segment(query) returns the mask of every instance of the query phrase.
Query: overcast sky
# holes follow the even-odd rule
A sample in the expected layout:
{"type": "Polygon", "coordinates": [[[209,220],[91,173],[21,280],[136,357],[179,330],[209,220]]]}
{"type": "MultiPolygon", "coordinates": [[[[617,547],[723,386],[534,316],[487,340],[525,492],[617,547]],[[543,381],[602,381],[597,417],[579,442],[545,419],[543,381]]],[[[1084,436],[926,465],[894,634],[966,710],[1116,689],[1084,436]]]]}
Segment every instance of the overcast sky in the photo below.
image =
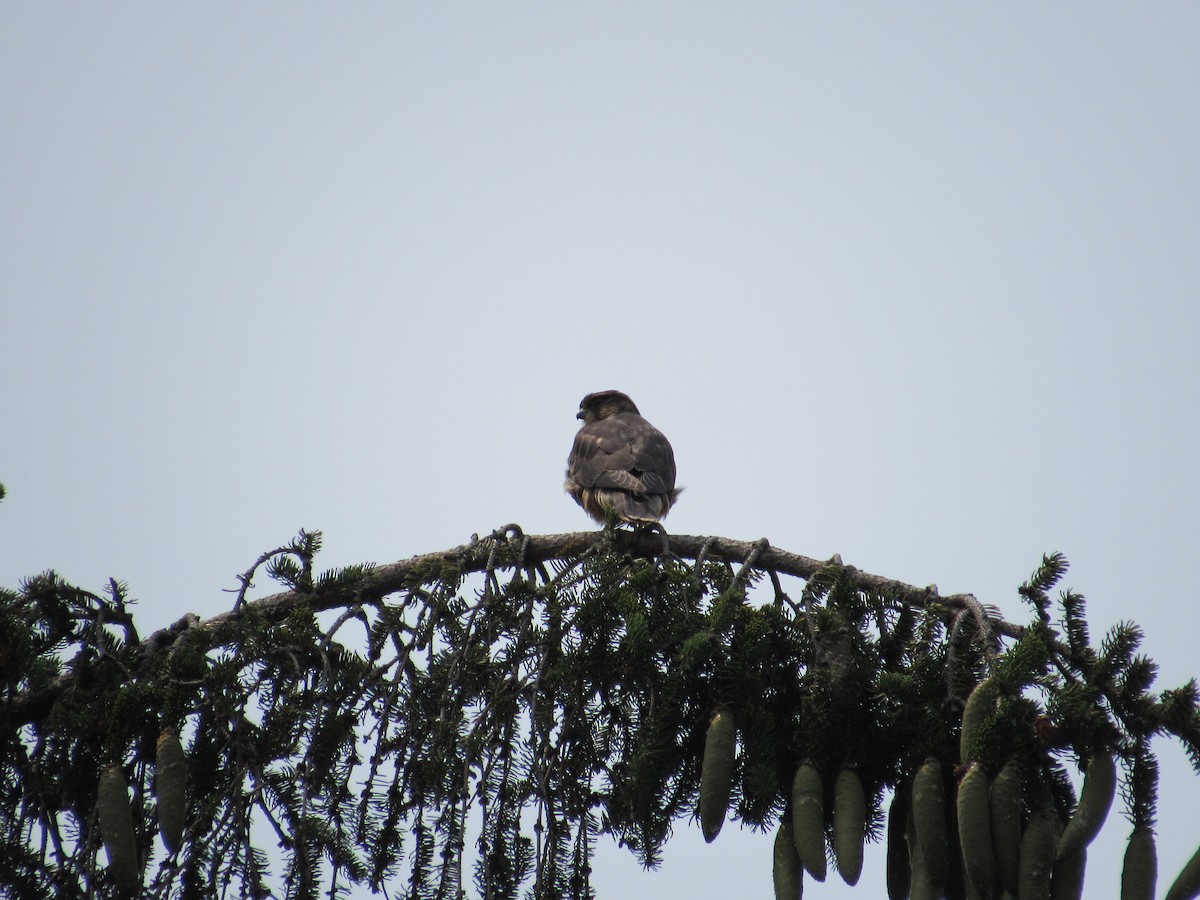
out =
{"type": "MultiPolygon", "coordinates": [[[[1200,363],[1200,6],[1191,3],[919,4],[830,3],[38,4],[0,1],[0,482],[0,586],[49,568],[93,590],[111,576],[129,582],[145,634],[191,611],[207,617],[228,607],[237,572],[305,526],[326,533],[325,566],[388,561],[452,546],[511,521],[536,534],[593,527],[560,488],[580,397],[591,390],[622,388],[673,442],[685,492],[666,525],[674,532],[757,539],[947,592],[967,591],[1023,621],[1015,589],[1048,551],[1063,550],[1074,565],[1065,582],[1087,596],[1094,634],[1130,617],[1143,625],[1165,689],[1200,673],[1194,563],[1200,532],[1200,363]]],[[[602,896],[770,896],[771,837],[727,826],[712,847],[681,822],[660,871],[644,875],[628,853],[602,848],[595,880],[602,896]]],[[[1173,743],[1158,741],[1164,765],[1160,833],[1161,890],[1193,852],[1200,784],[1173,743]]],[[[1115,898],[1127,824],[1115,809],[1089,863],[1088,898],[1115,898]]],[[[882,896],[883,848],[874,846],[859,890],[808,884],[810,897],[882,896]]]]}

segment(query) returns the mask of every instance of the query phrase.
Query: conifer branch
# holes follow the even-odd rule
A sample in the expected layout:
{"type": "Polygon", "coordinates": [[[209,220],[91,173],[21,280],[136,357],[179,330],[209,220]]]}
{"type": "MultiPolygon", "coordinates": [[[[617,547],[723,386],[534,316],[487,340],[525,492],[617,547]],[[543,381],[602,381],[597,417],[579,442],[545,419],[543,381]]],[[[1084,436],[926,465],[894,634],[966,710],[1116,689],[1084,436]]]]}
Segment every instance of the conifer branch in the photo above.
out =
{"type": "MultiPolygon", "coordinates": [[[[515,898],[526,885],[542,896],[588,898],[591,846],[605,833],[654,866],[675,822],[695,813],[713,711],[736,715],[738,753],[722,792],[742,822],[759,828],[791,815],[798,766],[825,780],[850,770],[865,807],[856,841],[880,830],[885,795],[908,790],[918,768],[954,791],[954,765],[991,777],[1016,761],[1032,798],[1063,821],[1077,805],[1063,762],[1073,756],[1120,758],[1133,775],[1127,806],[1138,825],[1153,824],[1157,771],[1148,738],[1164,730],[1179,736],[1200,768],[1200,689],[1193,683],[1158,696],[1149,691],[1157,667],[1137,652],[1141,631],[1124,622],[1091,648],[1080,596],[1066,591],[1056,606],[1048,595],[1068,565],[1060,554],[1049,555],[1020,592],[1034,609],[1031,625],[1008,623],[970,594],[947,595],[857,570],[836,556],[825,562],[750,541],[609,526],[598,532],[529,536],[513,523],[461,546],[381,566],[354,566],[313,575],[321,535],[309,532],[261,557],[241,576],[234,608],[203,621],[193,614],[141,640],[116,581],[104,596],[76,589],[50,572],[0,596],[1,633],[21,637],[0,647],[6,697],[0,708],[0,814],[0,888],[5,848],[21,850],[28,885],[100,879],[102,897],[114,874],[97,866],[95,800],[97,772],[122,768],[130,782],[142,861],[154,840],[155,746],[163,732],[187,737],[193,810],[180,853],[159,862],[146,896],[171,898],[197,879],[258,895],[274,877],[296,892],[405,878],[414,896],[458,895],[467,880],[466,822],[482,815],[474,879],[482,896],[515,898]],[[287,866],[274,874],[249,829],[253,820],[272,829],[287,866]],[[289,589],[253,601],[245,595],[259,569],[289,589]],[[804,582],[798,602],[785,593],[785,575],[804,582]],[[771,595],[749,594],[769,578],[771,595]],[[59,840],[79,829],[81,842],[59,840]]],[[[814,823],[821,847],[828,822],[814,823]]]]}
{"type": "MultiPolygon", "coordinates": [[[[293,543],[262,554],[246,572],[238,575],[237,600],[232,609],[203,620],[191,613],[142,640],[137,653],[146,663],[158,654],[167,651],[186,633],[192,640],[215,636],[248,611],[269,622],[285,619],[300,603],[315,611],[382,602],[387,597],[436,576],[450,578],[511,567],[534,568],[556,560],[570,561],[587,557],[604,548],[636,558],[657,558],[663,551],[664,537],[654,530],[613,530],[526,536],[516,524],[509,524],[487,536],[447,550],[429,553],[369,569],[356,586],[357,602],[338,590],[291,589],[251,601],[244,597],[254,573],[264,564],[283,554],[298,554],[298,543],[313,536],[305,532],[293,543]]],[[[743,564],[776,577],[781,573],[808,580],[828,562],[772,547],[763,539],[753,542],[714,536],[665,535],[666,547],[675,558],[743,564]]],[[[976,613],[981,608],[972,594],[939,596],[935,587],[919,587],[844,565],[843,574],[858,590],[888,595],[919,611],[932,602],[976,613]]],[[[29,724],[44,715],[56,698],[75,684],[80,674],[74,670],[51,680],[42,690],[15,695],[7,705],[6,718],[16,725],[29,724]]],[[[992,618],[977,625],[1013,639],[1023,634],[1023,626],[992,618]]]]}

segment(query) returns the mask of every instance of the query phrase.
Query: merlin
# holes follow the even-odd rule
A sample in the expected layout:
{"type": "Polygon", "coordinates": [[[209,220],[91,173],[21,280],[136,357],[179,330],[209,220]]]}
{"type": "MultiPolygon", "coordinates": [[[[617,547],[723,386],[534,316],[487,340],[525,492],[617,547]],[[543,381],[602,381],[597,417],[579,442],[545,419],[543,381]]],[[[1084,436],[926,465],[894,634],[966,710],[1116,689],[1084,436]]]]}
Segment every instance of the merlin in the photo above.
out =
{"type": "Polygon", "coordinates": [[[587,394],[583,399],[577,417],[585,422],[577,433],[569,456],[564,488],[594,520],[603,524],[610,509],[620,520],[637,525],[656,523],[667,514],[681,490],[675,487],[676,469],[672,447],[667,438],[643,417],[630,397],[620,391],[611,390],[587,394]]]}

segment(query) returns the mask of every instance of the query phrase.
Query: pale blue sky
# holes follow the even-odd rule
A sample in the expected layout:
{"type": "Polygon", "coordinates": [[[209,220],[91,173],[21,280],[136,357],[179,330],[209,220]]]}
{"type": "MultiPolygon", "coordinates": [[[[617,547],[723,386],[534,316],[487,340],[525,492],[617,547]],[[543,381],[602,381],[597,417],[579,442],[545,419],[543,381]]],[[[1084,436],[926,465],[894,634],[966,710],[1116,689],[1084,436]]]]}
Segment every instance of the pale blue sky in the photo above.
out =
{"type": "MultiPolygon", "coordinates": [[[[29,4],[0,2],[0,482],[0,585],[51,567],[88,588],[112,576],[130,583],[143,630],[228,607],[235,573],[304,526],[326,531],[325,565],[391,560],[451,546],[511,520],[538,534],[592,527],[560,488],[579,398],[590,390],[622,388],[673,441],[685,494],[667,524],[672,531],[757,539],[947,591],[970,591],[1020,620],[1015,589],[1048,550],[1063,550],[1074,564],[1066,583],[1087,595],[1096,633],[1127,617],[1140,622],[1166,688],[1199,673],[1194,563],[1200,531],[1200,371],[1200,7],[1193,4],[481,4],[29,4]]],[[[596,875],[602,896],[769,896],[771,838],[727,827],[711,848],[683,823],[659,873],[644,876],[626,853],[603,850],[596,875]]],[[[1163,741],[1162,889],[1192,852],[1200,785],[1174,746],[1163,741]]],[[[1089,864],[1089,898],[1113,898],[1127,826],[1115,811],[1089,864]]],[[[811,897],[881,895],[883,848],[870,847],[862,888],[808,885],[811,897]]]]}

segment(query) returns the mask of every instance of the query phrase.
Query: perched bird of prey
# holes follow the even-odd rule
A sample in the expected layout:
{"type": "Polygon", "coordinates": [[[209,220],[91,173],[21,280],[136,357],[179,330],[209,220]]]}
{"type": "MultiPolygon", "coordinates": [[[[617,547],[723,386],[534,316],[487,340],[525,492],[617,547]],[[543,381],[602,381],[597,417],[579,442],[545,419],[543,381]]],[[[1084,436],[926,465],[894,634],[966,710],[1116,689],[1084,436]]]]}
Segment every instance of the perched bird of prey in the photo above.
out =
{"type": "Polygon", "coordinates": [[[665,436],[641,416],[635,403],[623,392],[611,390],[588,394],[582,399],[577,417],[585,422],[577,433],[569,458],[564,488],[594,520],[603,523],[609,508],[623,521],[635,524],[655,523],[667,514],[681,490],[675,487],[676,469],[672,447],[665,436]]]}

